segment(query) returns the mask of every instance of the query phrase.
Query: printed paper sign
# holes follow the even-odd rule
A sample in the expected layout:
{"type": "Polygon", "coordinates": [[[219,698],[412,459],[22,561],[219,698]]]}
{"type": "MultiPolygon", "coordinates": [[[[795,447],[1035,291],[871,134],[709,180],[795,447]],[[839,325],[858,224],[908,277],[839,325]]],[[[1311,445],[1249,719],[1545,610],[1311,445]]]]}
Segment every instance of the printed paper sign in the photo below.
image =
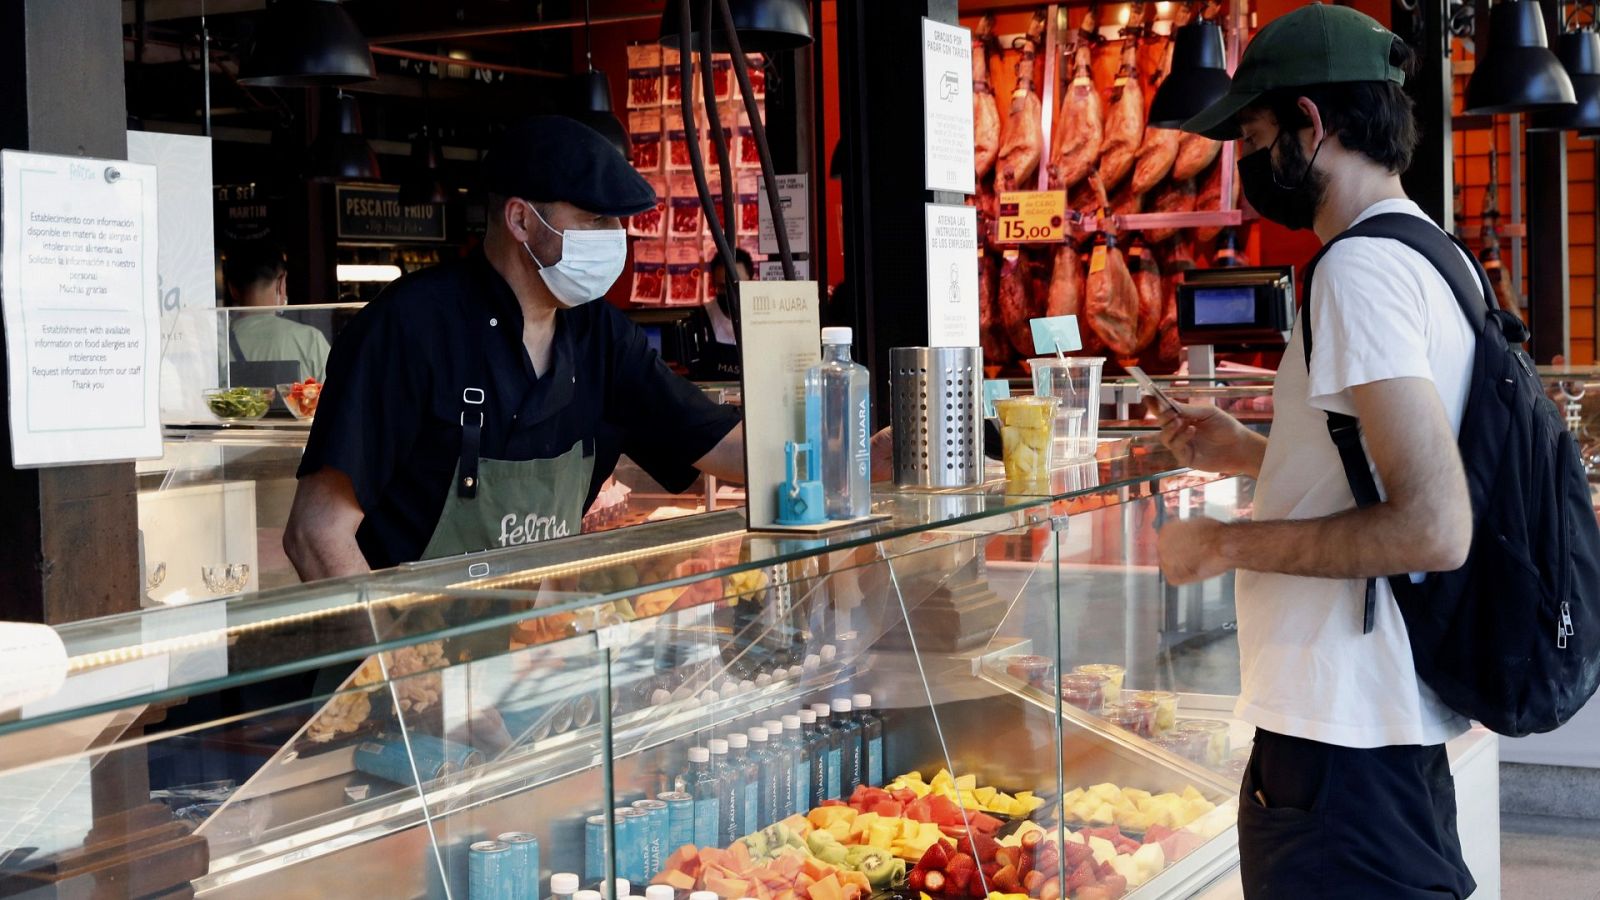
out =
{"type": "Polygon", "coordinates": [[[1009,191],[1000,193],[995,240],[999,243],[1013,244],[1024,243],[1061,243],[1065,238],[1067,223],[1067,200],[1065,191],[1009,191]]]}
{"type": "Polygon", "coordinates": [[[926,189],[975,193],[975,163],[971,34],[968,29],[922,18],[923,109],[926,189]]]}
{"type": "MultiPolygon", "coordinates": [[[[808,176],[804,174],[791,175],[778,175],[775,179],[782,204],[786,229],[792,254],[803,255],[810,252],[808,176]]],[[[759,214],[759,249],[762,254],[769,255],[779,253],[768,194],[763,188],[758,194],[759,214]]]]}
{"type": "Polygon", "coordinates": [[[1081,338],[1075,314],[1055,317],[1030,319],[1030,325],[1035,351],[1040,356],[1077,351],[1082,348],[1081,338]]]}
{"type": "Polygon", "coordinates": [[[817,282],[752,281],[740,284],[742,380],[743,396],[761,400],[747,403],[743,407],[746,451],[747,523],[752,529],[773,526],[776,516],[776,491],[785,478],[785,442],[804,440],[804,374],[820,360],[819,292],[817,282]]]}
{"type": "Polygon", "coordinates": [[[119,161],[7,151],[0,155],[4,240],[0,281],[9,372],[9,416],[14,464],[19,468],[156,457],[162,455],[159,410],[160,306],[157,278],[157,198],[155,166],[119,161]]]}
{"type": "Polygon", "coordinates": [[[928,272],[927,295],[929,347],[979,346],[979,315],[977,215],[975,207],[935,204],[926,204],[925,232],[928,272]]]}

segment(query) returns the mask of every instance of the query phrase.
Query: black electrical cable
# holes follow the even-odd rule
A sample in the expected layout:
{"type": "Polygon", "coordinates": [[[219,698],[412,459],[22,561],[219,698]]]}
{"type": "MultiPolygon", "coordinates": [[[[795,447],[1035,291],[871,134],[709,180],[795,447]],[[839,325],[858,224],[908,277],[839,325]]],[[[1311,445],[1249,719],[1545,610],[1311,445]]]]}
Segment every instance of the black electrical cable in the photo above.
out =
{"type": "MultiPolygon", "coordinates": [[[[797,280],[794,262],[786,229],[781,196],[777,189],[775,169],[764,126],[749,75],[749,71],[733,20],[729,0],[717,0],[735,72],[758,151],[765,191],[767,195],[785,280],[792,281],[797,280]]],[[[686,23],[688,14],[684,12],[683,17],[686,23]]]]}
{"type": "MultiPolygon", "coordinates": [[[[722,123],[719,106],[716,99],[712,46],[712,0],[705,0],[703,20],[705,24],[700,33],[700,61],[705,105],[713,142],[717,152],[723,199],[723,220],[726,232],[737,234],[736,191],[727,136],[722,123]]],[[[738,283],[736,259],[724,258],[724,266],[729,285],[738,283]]]]}
{"type": "Polygon", "coordinates": [[[681,90],[680,103],[691,166],[701,206],[707,218],[707,223],[718,252],[724,260],[729,276],[735,272],[735,258],[719,219],[707,177],[705,163],[700,145],[693,100],[693,50],[690,3],[686,1],[679,3],[680,17],[680,60],[679,77],[681,90]]]}

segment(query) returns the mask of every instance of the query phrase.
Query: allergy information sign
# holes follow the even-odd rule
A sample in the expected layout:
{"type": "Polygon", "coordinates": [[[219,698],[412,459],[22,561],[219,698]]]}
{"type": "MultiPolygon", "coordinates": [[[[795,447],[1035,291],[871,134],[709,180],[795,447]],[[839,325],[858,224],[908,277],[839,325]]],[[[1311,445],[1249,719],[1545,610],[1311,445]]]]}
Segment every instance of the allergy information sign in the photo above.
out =
{"type": "Polygon", "coordinates": [[[157,280],[157,200],[155,166],[119,161],[7,151],[0,153],[0,191],[3,195],[3,246],[0,250],[0,297],[7,350],[10,428],[14,465],[20,468],[157,457],[161,456],[159,407],[160,309],[157,280]]]}
{"type": "Polygon", "coordinates": [[[926,189],[975,193],[975,172],[972,40],[969,29],[922,18],[923,103],[926,189]]]}

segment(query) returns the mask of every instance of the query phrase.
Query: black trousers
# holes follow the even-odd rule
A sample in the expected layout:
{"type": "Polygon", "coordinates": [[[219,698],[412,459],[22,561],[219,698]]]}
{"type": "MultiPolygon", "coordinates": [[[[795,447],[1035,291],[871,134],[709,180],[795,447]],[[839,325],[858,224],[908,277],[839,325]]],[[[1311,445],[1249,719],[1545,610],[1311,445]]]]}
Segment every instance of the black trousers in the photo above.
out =
{"type": "Polygon", "coordinates": [[[1462,857],[1458,833],[1454,786],[1444,746],[1395,746],[1358,750],[1258,730],[1241,791],[1238,826],[1244,896],[1253,900],[1367,900],[1438,900],[1468,897],[1477,887],[1462,857]]]}

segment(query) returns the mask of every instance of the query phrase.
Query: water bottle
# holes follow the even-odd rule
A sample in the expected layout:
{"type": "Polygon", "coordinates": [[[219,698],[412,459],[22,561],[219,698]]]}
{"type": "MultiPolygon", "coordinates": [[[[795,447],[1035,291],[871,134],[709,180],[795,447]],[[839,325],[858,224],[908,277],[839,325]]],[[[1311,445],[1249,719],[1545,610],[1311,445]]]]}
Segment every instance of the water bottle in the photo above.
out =
{"type": "Polygon", "coordinates": [[[851,700],[841,698],[832,701],[832,726],[837,734],[841,753],[841,798],[851,796],[858,785],[862,784],[864,775],[861,728],[859,723],[852,714],[853,704],[851,700]]]}
{"type": "Polygon", "coordinates": [[[728,736],[730,783],[739,807],[735,840],[760,829],[759,818],[760,780],[757,761],[750,755],[748,734],[743,733],[733,733],[728,736]]]}
{"type": "Polygon", "coordinates": [[[824,799],[843,799],[842,784],[843,766],[841,737],[831,721],[832,707],[827,703],[816,703],[812,707],[817,717],[817,727],[825,742],[826,752],[826,765],[824,791],[824,799]]]}
{"type": "Polygon", "coordinates": [[[711,761],[711,771],[717,781],[718,815],[718,835],[715,846],[727,846],[745,834],[740,830],[743,807],[743,793],[739,778],[741,773],[738,767],[734,766],[730,757],[730,745],[727,739],[710,739],[708,745],[711,761]]]}
{"type": "Polygon", "coordinates": [[[794,768],[794,813],[804,815],[812,808],[811,783],[811,763],[808,747],[809,736],[806,732],[802,717],[797,714],[790,714],[783,717],[786,732],[789,736],[794,768]]]}
{"type": "Polygon", "coordinates": [[[860,722],[866,783],[874,787],[881,787],[885,786],[884,737],[884,724],[883,717],[872,710],[872,696],[868,694],[856,694],[852,697],[857,721],[860,722]]]}
{"type": "Polygon", "coordinates": [[[805,708],[799,712],[805,740],[805,753],[808,772],[806,779],[808,789],[807,798],[809,810],[820,807],[825,800],[829,799],[827,795],[827,771],[829,736],[823,733],[818,724],[818,717],[815,709],[805,708]]]}
{"type": "Polygon", "coordinates": [[[757,788],[758,802],[757,823],[752,827],[752,831],[767,827],[783,816],[778,815],[781,786],[780,767],[786,764],[771,746],[771,733],[763,726],[756,726],[749,729],[748,736],[750,743],[749,755],[757,770],[757,788]]]}
{"type": "Polygon", "coordinates": [[[826,515],[832,519],[851,519],[869,515],[871,506],[870,487],[870,379],[867,369],[851,360],[852,329],[845,327],[822,328],[823,361],[807,370],[805,381],[807,402],[807,438],[819,449],[826,515]]]}
{"type": "Polygon", "coordinates": [[[769,732],[769,751],[774,759],[774,775],[776,782],[776,803],[770,822],[776,822],[798,812],[795,804],[794,757],[791,732],[782,720],[768,720],[762,724],[769,732]]]}
{"type": "Polygon", "coordinates": [[[709,749],[702,747],[693,747],[688,750],[689,770],[685,789],[693,799],[694,843],[701,847],[716,846],[720,845],[720,821],[719,808],[720,782],[711,765],[709,749]]]}

